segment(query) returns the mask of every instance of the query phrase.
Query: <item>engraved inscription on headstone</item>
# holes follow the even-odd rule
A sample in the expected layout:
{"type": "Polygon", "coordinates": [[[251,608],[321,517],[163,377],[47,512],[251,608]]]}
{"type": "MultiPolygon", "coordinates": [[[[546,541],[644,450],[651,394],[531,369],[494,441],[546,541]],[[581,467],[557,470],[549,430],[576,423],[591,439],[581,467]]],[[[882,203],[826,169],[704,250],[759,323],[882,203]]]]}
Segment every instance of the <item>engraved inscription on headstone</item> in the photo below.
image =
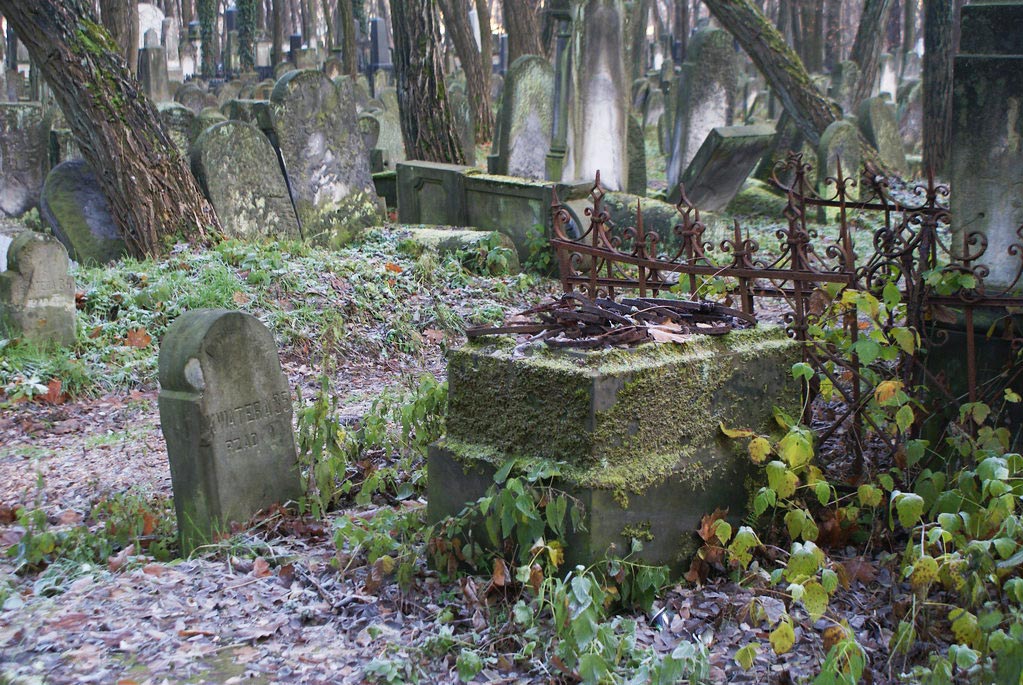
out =
{"type": "Polygon", "coordinates": [[[44,344],[54,343],[71,346],[75,340],[75,281],[68,273],[68,255],[63,246],[52,236],[25,230],[14,238],[7,252],[7,270],[0,274],[0,337],[18,337],[44,344]]]}
{"type": "Polygon", "coordinates": [[[162,342],[159,363],[160,392],[159,405],[162,428],[167,444],[182,551],[186,554],[198,546],[210,542],[233,521],[243,522],[262,509],[300,497],[303,493],[291,424],[292,412],[290,389],[282,371],[272,335],[255,317],[241,312],[205,309],[186,312],[173,323],[162,342]]]}

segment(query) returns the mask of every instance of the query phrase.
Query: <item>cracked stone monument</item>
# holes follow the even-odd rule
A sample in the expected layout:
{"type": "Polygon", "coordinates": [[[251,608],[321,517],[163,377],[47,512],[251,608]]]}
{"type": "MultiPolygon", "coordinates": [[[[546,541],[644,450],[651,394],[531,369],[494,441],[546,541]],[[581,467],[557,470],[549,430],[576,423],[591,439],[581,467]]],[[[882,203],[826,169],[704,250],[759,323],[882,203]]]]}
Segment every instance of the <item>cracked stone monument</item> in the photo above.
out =
{"type": "Polygon", "coordinates": [[[303,70],[286,73],[275,85],[271,98],[271,107],[280,152],[286,167],[297,214],[306,239],[317,243],[338,246],[348,243],[366,227],[383,223],[384,214],[372,180],[369,163],[358,127],[352,87],[337,87],[323,72],[303,70]]]}
{"type": "Polygon", "coordinates": [[[7,270],[0,273],[0,336],[10,338],[18,337],[41,344],[72,345],[75,340],[75,281],[68,273],[68,255],[63,246],[53,237],[33,231],[23,231],[14,238],[7,250],[7,270]]]}
{"type": "Polygon", "coordinates": [[[159,358],[159,409],[162,430],[166,441],[182,551],[185,555],[229,530],[230,522],[244,523],[260,510],[301,498],[303,489],[292,428],[291,388],[281,368],[272,333],[257,319],[248,313],[226,310],[202,309],[186,312],[171,325],[162,341],[159,358]]]}
{"type": "Polygon", "coordinates": [[[301,233],[289,193],[272,145],[261,131],[250,124],[232,120],[215,124],[204,131],[194,143],[190,156],[193,173],[216,210],[226,236],[250,240],[259,238],[282,239],[301,239],[301,233]]]}

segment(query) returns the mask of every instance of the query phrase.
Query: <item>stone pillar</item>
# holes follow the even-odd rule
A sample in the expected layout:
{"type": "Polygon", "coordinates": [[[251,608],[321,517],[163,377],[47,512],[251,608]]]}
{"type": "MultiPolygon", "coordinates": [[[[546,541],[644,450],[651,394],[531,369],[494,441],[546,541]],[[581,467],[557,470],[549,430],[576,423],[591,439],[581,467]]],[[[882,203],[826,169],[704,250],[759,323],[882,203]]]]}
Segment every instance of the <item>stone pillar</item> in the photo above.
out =
{"type": "Polygon", "coordinates": [[[571,52],[569,48],[569,42],[571,38],[571,13],[567,3],[562,2],[551,8],[551,19],[557,21],[556,50],[555,55],[555,76],[551,139],[551,144],[546,160],[547,179],[562,179],[564,172],[564,165],[567,149],[568,112],[571,82],[571,52]]]}
{"type": "Polygon", "coordinates": [[[1019,272],[1021,256],[1010,254],[1010,248],[1023,242],[1018,232],[1023,224],[1023,2],[969,5],[963,8],[960,54],[955,58],[951,164],[953,249],[960,258],[966,254],[969,235],[979,233],[986,237],[988,247],[978,261],[990,270],[986,283],[988,293],[992,294],[1011,285],[1019,272]]]}

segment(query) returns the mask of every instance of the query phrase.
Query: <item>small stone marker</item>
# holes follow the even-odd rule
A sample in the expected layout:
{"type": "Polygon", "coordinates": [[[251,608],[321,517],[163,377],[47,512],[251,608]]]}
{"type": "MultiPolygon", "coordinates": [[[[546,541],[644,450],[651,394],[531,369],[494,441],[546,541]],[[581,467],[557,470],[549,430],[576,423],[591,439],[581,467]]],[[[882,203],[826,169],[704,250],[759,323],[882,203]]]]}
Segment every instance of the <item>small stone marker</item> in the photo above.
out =
{"type": "Polygon", "coordinates": [[[7,270],[0,274],[0,335],[7,337],[21,337],[26,340],[42,343],[54,342],[61,345],[71,345],[75,339],[75,282],[68,274],[68,255],[63,246],[51,236],[31,231],[23,231],[14,238],[7,251],[7,270]]]}
{"type": "Polygon", "coordinates": [[[230,310],[202,309],[184,313],[171,326],[163,339],[159,359],[159,411],[170,463],[174,498],[183,555],[211,541],[233,521],[242,523],[272,504],[297,499],[303,492],[292,428],[291,390],[281,368],[272,334],[252,315],[230,310]]]}

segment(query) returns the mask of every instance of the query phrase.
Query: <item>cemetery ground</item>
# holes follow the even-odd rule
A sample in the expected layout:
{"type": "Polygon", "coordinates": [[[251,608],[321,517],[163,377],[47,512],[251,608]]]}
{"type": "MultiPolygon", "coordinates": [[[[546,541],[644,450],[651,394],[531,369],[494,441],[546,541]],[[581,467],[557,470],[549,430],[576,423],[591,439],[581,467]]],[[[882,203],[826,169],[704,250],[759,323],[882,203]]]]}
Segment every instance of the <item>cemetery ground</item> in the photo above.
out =
{"type": "MultiPolygon", "coordinates": [[[[922,563],[911,533],[922,514],[922,498],[897,491],[890,470],[906,467],[867,451],[867,476],[858,480],[847,455],[818,446],[817,469],[806,469],[810,446],[774,445],[785,473],[767,476],[776,503],[752,527],[726,531],[720,512],[708,512],[700,531],[706,562],[678,581],[624,557],[585,571],[565,569],[558,531],[568,524],[551,511],[557,496],[544,473],[503,473],[509,522],[502,533],[509,551],[522,529],[539,522],[545,534],[505,556],[483,557],[477,568],[430,564],[456,539],[425,525],[425,446],[443,433],[445,351],[463,343],[466,326],[493,324],[560,291],[555,282],[527,274],[505,275],[503,247],[441,255],[402,241],[399,229],[372,229],[358,246],[330,252],[295,243],[271,246],[227,240],[206,251],[178,245],[166,260],[76,270],[79,336],[75,348],[53,351],[5,341],[0,360],[0,546],[10,551],[0,561],[0,682],[579,682],[897,682],[924,678],[913,666],[949,674],[979,669],[994,652],[1008,664],[1016,641],[983,647],[980,631],[1020,629],[1010,610],[993,609],[984,602],[1018,590],[1012,579],[999,589],[993,551],[942,558],[942,569],[922,563]],[[186,310],[207,306],[255,313],[275,333],[284,369],[295,393],[297,442],[310,490],[295,507],[267,512],[185,559],[179,559],[167,459],[156,406],[156,348],[169,323],[186,310]],[[974,595],[956,615],[965,587],[974,595]]],[[[1010,483],[1014,460],[991,464],[980,499],[1003,524],[1016,516],[992,505],[1010,483]]],[[[999,558],[1013,563],[1019,530],[999,533],[999,558]]]]}

